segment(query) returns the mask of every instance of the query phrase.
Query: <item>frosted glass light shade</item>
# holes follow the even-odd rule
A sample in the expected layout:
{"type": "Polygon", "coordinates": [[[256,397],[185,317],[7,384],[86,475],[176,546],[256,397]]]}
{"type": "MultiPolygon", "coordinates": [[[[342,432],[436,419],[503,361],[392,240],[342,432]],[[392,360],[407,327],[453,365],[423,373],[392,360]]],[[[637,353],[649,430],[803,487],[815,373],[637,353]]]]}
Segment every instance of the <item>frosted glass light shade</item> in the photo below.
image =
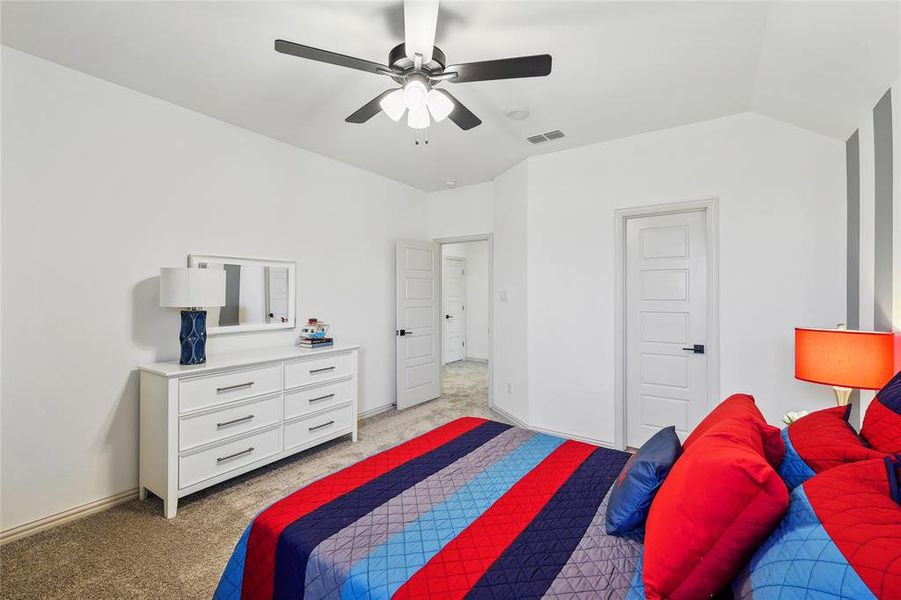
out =
{"type": "Polygon", "coordinates": [[[406,110],[406,105],[404,101],[404,94],[402,89],[397,89],[382,99],[379,104],[383,112],[390,118],[395,121],[399,121],[406,110]]]}
{"type": "Polygon", "coordinates": [[[415,129],[420,129],[427,128],[430,123],[429,113],[427,107],[423,106],[417,109],[410,109],[408,113],[407,122],[408,126],[415,129]]]}
{"type": "Polygon", "coordinates": [[[428,92],[427,105],[433,119],[437,122],[439,122],[446,118],[454,109],[454,103],[444,94],[437,90],[433,89],[428,92]]]}
{"type": "Polygon", "coordinates": [[[427,102],[428,90],[423,82],[415,79],[407,82],[403,89],[403,97],[405,105],[412,111],[417,110],[421,108],[425,108],[427,102]]]}
{"type": "Polygon", "coordinates": [[[226,273],[225,269],[171,268],[163,267],[160,271],[160,307],[209,307],[224,306],[226,302],[226,273]]]}

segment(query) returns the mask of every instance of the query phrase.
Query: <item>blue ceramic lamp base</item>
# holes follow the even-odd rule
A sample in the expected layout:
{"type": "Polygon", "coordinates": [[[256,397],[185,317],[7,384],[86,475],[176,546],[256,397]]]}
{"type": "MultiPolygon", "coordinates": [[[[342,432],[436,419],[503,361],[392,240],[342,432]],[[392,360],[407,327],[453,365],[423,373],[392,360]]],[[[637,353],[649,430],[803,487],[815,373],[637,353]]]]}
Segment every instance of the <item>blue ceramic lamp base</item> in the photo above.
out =
{"type": "Polygon", "coordinates": [[[205,345],[207,337],[206,326],[206,318],[207,312],[203,310],[181,310],[181,321],[180,340],[181,344],[180,365],[191,365],[202,364],[206,362],[205,345]]]}

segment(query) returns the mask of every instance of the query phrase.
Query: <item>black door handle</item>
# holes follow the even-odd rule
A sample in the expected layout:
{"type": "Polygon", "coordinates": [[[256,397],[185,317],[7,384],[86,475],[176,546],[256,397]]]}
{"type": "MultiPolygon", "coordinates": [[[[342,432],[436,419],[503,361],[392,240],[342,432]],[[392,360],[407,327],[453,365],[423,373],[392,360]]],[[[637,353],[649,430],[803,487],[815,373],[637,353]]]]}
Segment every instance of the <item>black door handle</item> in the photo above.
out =
{"type": "Polygon", "coordinates": [[[400,329],[398,333],[401,336],[411,335],[413,332],[408,330],[402,329],[400,329]]]}
{"type": "Polygon", "coordinates": [[[452,315],[446,314],[445,317],[447,319],[452,319],[453,317],[452,315]]]}
{"type": "Polygon", "coordinates": [[[687,351],[691,351],[696,354],[705,354],[705,348],[703,344],[696,344],[691,347],[683,347],[682,349],[687,351]]]}

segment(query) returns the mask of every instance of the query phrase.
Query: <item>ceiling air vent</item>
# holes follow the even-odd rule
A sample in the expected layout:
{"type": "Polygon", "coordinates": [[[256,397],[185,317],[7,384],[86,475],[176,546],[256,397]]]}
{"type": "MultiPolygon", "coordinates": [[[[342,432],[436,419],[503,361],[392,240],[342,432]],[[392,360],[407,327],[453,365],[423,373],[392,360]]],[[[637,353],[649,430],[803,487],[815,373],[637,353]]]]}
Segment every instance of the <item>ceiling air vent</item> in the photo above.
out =
{"type": "Polygon", "coordinates": [[[541,134],[532,136],[526,138],[526,140],[532,144],[538,144],[559,139],[565,137],[565,135],[562,131],[558,130],[555,130],[541,134]]]}

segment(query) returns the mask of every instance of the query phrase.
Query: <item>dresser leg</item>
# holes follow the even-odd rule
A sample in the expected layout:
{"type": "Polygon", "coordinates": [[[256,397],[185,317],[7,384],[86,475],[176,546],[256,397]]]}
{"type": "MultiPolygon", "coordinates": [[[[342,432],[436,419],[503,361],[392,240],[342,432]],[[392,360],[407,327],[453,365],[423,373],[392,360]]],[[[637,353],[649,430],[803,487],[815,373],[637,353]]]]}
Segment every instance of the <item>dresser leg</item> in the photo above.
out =
{"type": "Polygon", "coordinates": [[[145,487],[141,486],[139,488],[139,501],[143,501],[147,499],[147,490],[145,487]]]}
{"type": "Polygon", "coordinates": [[[177,509],[178,500],[177,496],[168,500],[163,499],[164,510],[164,514],[167,519],[171,519],[175,518],[177,509]]]}
{"type": "Polygon", "coordinates": [[[354,443],[358,441],[358,433],[356,429],[355,428],[352,432],[352,442],[354,442],[354,443]]]}

